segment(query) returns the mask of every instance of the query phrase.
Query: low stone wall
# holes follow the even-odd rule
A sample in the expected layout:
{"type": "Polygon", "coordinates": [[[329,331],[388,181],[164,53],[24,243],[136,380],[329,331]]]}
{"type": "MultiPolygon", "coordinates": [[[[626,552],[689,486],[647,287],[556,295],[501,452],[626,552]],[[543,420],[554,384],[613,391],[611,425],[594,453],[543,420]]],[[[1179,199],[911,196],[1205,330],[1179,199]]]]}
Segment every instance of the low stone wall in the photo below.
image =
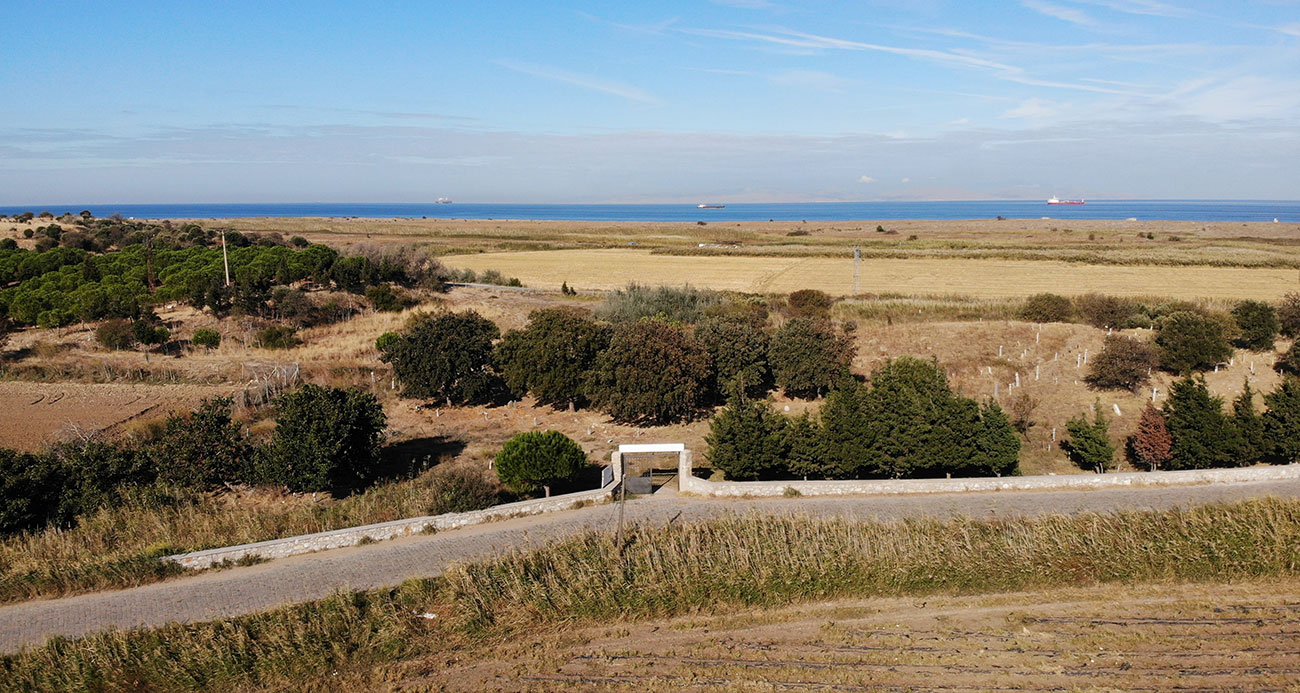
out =
{"type": "Polygon", "coordinates": [[[227,561],[234,561],[247,557],[266,559],[282,558],[311,552],[357,545],[364,541],[379,541],[432,531],[447,530],[507,518],[547,513],[608,500],[622,478],[616,465],[608,482],[600,489],[499,505],[476,511],[419,517],[234,546],[223,547],[164,557],[187,568],[202,569],[227,561]]]}
{"type": "Polygon", "coordinates": [[[679,491],[705,496],[724,497],[761,497],[780,496],[797,491],[800,496],[837,495],[884,495],[945,493],[991,491],[1058,490],[1075,490],[1123,487],[1241,483],[1300,478],[1300,465],[1264,466],[1245,468],[1102,474],[1056,475],[983,478],[888,480],[713,482],[695,477],[691,472],[688,459],[684,459],[679,479],[679,491]]]}

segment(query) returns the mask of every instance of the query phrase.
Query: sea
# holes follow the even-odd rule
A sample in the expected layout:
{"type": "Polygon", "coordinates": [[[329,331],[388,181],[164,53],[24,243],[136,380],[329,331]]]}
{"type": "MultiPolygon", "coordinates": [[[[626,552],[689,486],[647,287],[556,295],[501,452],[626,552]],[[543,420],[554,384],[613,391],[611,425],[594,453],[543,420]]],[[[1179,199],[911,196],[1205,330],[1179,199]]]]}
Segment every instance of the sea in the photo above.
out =
{"type": "Polygon", "coordinates": [[[115,214],[138,219],[222,219],[246,217],[307,217],[408,218],[490,220],[522,219],[609,222],[686,222],[903,220],[1028,219],[1164,220],[1214,222],[1300,222],[1300,201],[1128,200],[1087,200],[1085,205],[1049,205],[1043,200],[971,201],[759,203],[726,204],[722,209],[700,209],[694,204],[518,204],[496,203],[380,203],[64,204],[21,206],[0,206],[0,214],[49,211],[57,216],[87,210],[99,218],[115,214]]]}

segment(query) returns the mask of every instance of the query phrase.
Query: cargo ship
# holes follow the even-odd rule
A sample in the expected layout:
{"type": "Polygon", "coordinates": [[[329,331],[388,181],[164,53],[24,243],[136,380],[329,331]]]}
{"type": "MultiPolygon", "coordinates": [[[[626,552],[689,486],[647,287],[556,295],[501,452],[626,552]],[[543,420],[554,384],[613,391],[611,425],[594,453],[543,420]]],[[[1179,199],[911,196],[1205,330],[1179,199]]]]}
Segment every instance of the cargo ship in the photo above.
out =
{"type": "Polygon", "coordinates": [[[697,205],[697,209],[721,209],[725,208],[725,205],[719,204],[708,204],[702,203],[697,205]]]}
{"type": "Polygon", "coordinates": [[[1054,196],[1047,200],[1047,204],[1052,205],[1081,205],[1085,204],[1085,200],[1062,200],[1054,196]]]}

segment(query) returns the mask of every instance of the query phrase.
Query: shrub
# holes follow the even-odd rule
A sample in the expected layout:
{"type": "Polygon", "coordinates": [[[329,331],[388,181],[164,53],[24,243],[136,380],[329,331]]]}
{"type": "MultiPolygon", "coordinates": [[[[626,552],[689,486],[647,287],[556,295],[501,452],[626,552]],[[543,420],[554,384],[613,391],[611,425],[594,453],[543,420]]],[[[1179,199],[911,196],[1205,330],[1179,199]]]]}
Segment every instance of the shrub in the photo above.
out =
{"type": "Polygon", "coordinates": [[[1051,293],[1039,293],[1026,299],[1019,312],[1019,316],[1022,320],[1039,323],[1058,322],[1068,322],[1073,315],[1073,306],[1069,298],[1051,293]]]}
{"type": "Polygon", "coordinates": [[[389,284],[378,284],[368,287],[365,291],[365,295],[375,309],[382,312],[398,312],[417,303],[403,293],[396,290],[389,284]]]}
{"type": "Polygon", "coordinates": [[[1102,408],[1098,400],[1093,421],[1089,422],[1085,414],[1080,414],[1068,421],[1066,427],[1070,438],[1062,441],[1061,446],[1077,466],[1100,474],[1114,467],[1114,447],[1109,438],[1109,422],[1102,412],[1102,408]]]}
{"type": "Polygon", "coordinates": [[[502,388],[501,380],[492,369],[493,340],[500,334],[496,325],[472,310],[462,313],[449,312],[412,316],[404,331],[393,338],[381,335],[381,359],[392,364],[398,380],[403,384],[403,396],[459,404],[490,401],[496,397],[502,388]]]}
{"type": "Polygon", "coordinates": [[[104,322],[96,330],[96,341],[108,349],[119,350],[129,349],[134,345],[136,340],[131,321],[124,319],[112,319],[104,322]]]}
{"type": "Polygon", "coordinates": [[[1267,453],[1284,463],[1294,463],[1300,460],[1300,380],[1294,377],[1287,376],[1275,391],[1263,396],[1268,409],[1262,417],[1264,426],[1265,444],[1269,449],[1267,453]]]}
{"type": "Polygon", "coordinates": [[[688,323],[695,322],[706,309],[722,304],[722,296],[714,291],[697,289],[689,286],[652,288],[632,283],[625,288],[610,293],[596,313],[601,317],[614,322],[636,321],[644,318],[661,317],[672,321],[688,323]]]}
{"type": "Polygon", "coordinates": [[[196,330],[191,339],[191,343],[195,346],[211,349],[215,349],[220,345],[221,337],[219,333],[215,330],[207,328],[201,328],[196,330]]]}
{"type": "Polygon", "coordinates": [[[430,515],[449,513],[469,512],[489,507],[497,503],[499,491],[496,481],[478,465],[468,462],[439,464],[430,473],[430,490],[433,498],[426,512],[430,515]]]}
{"type": "Polygon", "coordinates": [[[1134,461],[1145,466],[1151,471],[1156,471],[1169,461],[1172,455],[1172,439],[1166,426],[1164,416],[1156,409],[1152,403],[1148,402],[1140,416],[1137,429],[1129,443],[1134,461]]]}
{"type": "Polygon", "coordinates": [[[255,338],[256,346],[266,349],[289,349],[300,345],[301,341],[296,335],[297,329],[287,326],[273,325],[258,331],[255,338]]]}
{"type": "Polygon", "coordinates": [[[1281,327],[1277,311],[1270,305],[1261,301],[1246,300],[1238,303],[1232,310],[1232,315],[1240,332],[1234,343],[1241,348],[1257,351],[1272,351],[1281,327]]]}
{"type": "Polygon", "coordinates": [[[724,472],[728,480],[753,480],[778,476],[788,452],[785,418],[772,410],[765,401],[733,397],[710,423],[710,431],[706,438],[708,447],[707,456],[711,466],[724,472]]]}
{"type": "Polygon", "coordinates": [[[1138,387],[1148,381],[1150,370],[1158,366],[1160,361],[1157,351],[1149,344],[1130,337],[1112,334],[1105,337],[1102,351],[1090,361],[1089,370],[1084,380],[1093,387],[1103,389],[1116,389],[1120,388],[1136,391],[1138,387]]]}
{"type": "Polygon", "coordinates": [[[565,308],[551,308],[533,312],[525,329],[509,331],[495,348],[495,361],[507,386],[516,397],[531,392],[539,402],[554,405],[568,404],[576,407],[585,402],[587,382],[601,352],[608,347],[611,333],[609,328],[590,319],[581,311],[565,308]]]}
{"type": "Polygon", "coordinates": [[[204,489],[219,488],[224,482],[236,483],[250,479],[253,450],[244,437],[241,426],[231,420],[231,398],[206,400],[194,411],[186,415],[169,417],[161,434],[149,448],[149,453],[162,479],[183,486],[204,489]]]}
{"type": "Polygon", "coordinates": [[[9,238],[0,239],[0,250],[13,250],[18,248],[18,245],[15,239],[9,238]]]}
{"type": "Polygon", "coordinates": [[[1240,445],[1236,430],[1224,412],[1222,399],[1211,395],[1203,379],[1188,377],[1173,383],[1169,397],[1163,406],[1164,417],[1172,442],[1169,469],[1197,469],[1237,466],[1237,455],[1240,445]]]}
{"type": "Polygon", "coordinates": [[[697,414],[708,398],[709,355],[697,341],[680,328],[657,320],[618,324],[612,334],[609,346],[597,359],[588,392],[591,399],[600,409],[619,421],[631,423],[665,424],[690,418],[697,414]]]}
{"type": "Polygon", "coordinates": [[[1274,365],[1274,369],[1280,372],[1295,375],[1300,375],[1300,339],[1298,337],[1284,354],[1280,355],[1274,365]]]}
{"type": "Polygon", "coordinates": [[[821,291],[813,289],[803,289],[791,293],[787,299],[787,314],[791,317],[827,317],[835,300],[821,291]]]}
{"type": "Polygon", "coordinates": [[[280,396],[273,401],[277,409],[274,434],[262,461],[261,477],[264,482],[283,485],[294,491],[348,491],[373,477],[377,464],[386,420],[382,407],[373,395],[356,389],[327,388],[308,384],[295,391],[280,396]]]}
{"type": "Polygon", "coordinates": [[[1223,323],[1213,317],[1186,311],[1176,311],[1158,320],[1155,343],[1159,350],[1162,366],[1175,373],[1184,373],[1211,368],[1216,364],[1227,360],[1232,355],[1232,348],[1225,336],[1223,323]]]}
{"type": "Polygon", "coordinates": [[[1118,328],[1126,326],[1131,316],[1138,312],[1139,308],[1134,302],[1116,297],[1094,293],[1077,296],[1074,300],[1074,309],[1086,323],[1099,328],[1118,328]]]}
{"type": "Polygon", "coordinates": [[[1300,293],[1288,292],[1283,298],[1277,309],[1280,330],[1283,335],[1290,337],[1300,337],[1300,293]]]}
{"type": "Polygon", "coordinates": [[[587,465],[587,458],[580,445],[558,431],[535,432],[529,431],[517,435],[507,441],[495,459],[495,468],[502,484],[518,493],[532,493],[540,486],[548,497],[553,485],[573,480],[587,465]]]}
{"type": "Polygon", "coordinates": [[[296,235],[290,238],[290,244],[297,248],[304,248],[308,246],[309,242],[304,237],[296,235]]]}
{"type": "Polygon", "coordinates": [[[819,396],[830,388],[832,384],[846,375],[856,348],[849,337],[835,334],[829,321],[801,317],[791,319],[772,335],[768,358],[775,382],[789,396],[809,399],[819,396]]]}
{"type": "Polygon", "coordinates": [[[56,507],[62,480],[52,460],[47,456],[28,454],[0,447],[0,535],[41,527],[50,520],[52,512],[56,507]]]}
{"type": "Polygon", "coordinates": [[[160,325],[155,325],[144,319],[138,319],[132,322],[132,330],[135,340],[141,344],[149,346],[157,345],[166,343],[170,337],[170,332],[167,328],[160,325]]]}

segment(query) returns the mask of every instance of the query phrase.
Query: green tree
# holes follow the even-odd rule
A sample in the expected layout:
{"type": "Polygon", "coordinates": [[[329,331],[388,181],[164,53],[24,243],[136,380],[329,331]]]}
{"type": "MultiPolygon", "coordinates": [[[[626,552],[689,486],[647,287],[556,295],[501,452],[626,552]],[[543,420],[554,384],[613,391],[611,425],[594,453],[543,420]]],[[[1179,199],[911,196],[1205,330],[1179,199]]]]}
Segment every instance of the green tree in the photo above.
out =
{"type": "Polygon", "coordinates": [[[571,481],[585,469],[588,463],[586,455],[577,443],[558,431],[535,432],[529,431],[517,435],[508,440],[496,456],[494,465],[501,483],[518,493],[532,493],[540,486],[548,497],[552,486],[571,481]]]}
{"type": "Polygon", "coordinates": [[[825,319],[829,317],[831,307],[834,303],[834,299],[821,291],[813,289],[803,289],[791,293],[787,299],[787,314],[791,317],[804,317],[825,319]]]}
{"type": "Polygon", "coordinates": [[[310,384],[276,398],[275,431],[264,455],[262,477],[269,483],[283,484],[294,491],[351,491],[371,478],[377,466],[386,420],[382,407],[373,395],[356,389],[327,388],[310,384]]]}
{"type": "Polygon", "coordinates": [[[975,454],[964,470],[976,476],[1004,476],[1018,473],[1018,463],[1021,446],[1021,440],[1009,418],[996,402],[990,399],[980,407],[979,427],[973,438],[975,454]]]}
{"type": "Polygon", "coordinates": [[[1163,407],[1165,422],[1172,441],[1169,469],[1197,469],[1237,466],[1237,454],[1240,448],[1235,428],[1223,411],[1223,399],[1211,395],[1203,379],[1188,377],[1175,382],[1163,407]]]}
{"type": "Polygon", "coordinates": [[[1271,456],[1284,463],[1294,463],[1300,460],[1300,379],[1288,375],[1274,391],[1265,395],[1264,399],[1268,409],[1263,416],[1265,444],[1269,449],[1271,456]]]}
{"type": "Polygon", "coordinates": [[[1223,323],[1212,317],[1189,311],[1176,311],[1158,320],[1155,343],[1159,350],[1163,366],[1172,372],[1184,374],[1213,367],[1215,364],[1228,360],[1232,353],[1232,349],[1225,335],[1223,323]]]}
{"type": "Polygon", "coordinates": [[[746,480],[765,479],[780,475],[788,452],[784,417],[773,411],[766,401],[733,397],[710,423],[710,433],[705,437],[708,447],[707,456],[711,466],[724,472],[729,480],[746,480]]]}
{"type": "Polygon", "coordinates": [[[768,363],[769,337],[759,322],[735,317],[715,317],[706,319],[697,324],[694,334],[695,338],[709,354],[712,366],[711,388],[716,397],[729,397],[738,393],[750,398],[762,398],[772,388],[772,378],[768,363]]]}
{"type": "Polygon", "coordinates": [[[1105,337],[1102,351],[1090,361],[1085,380],[1091,386],[1101,389],[1126,389],[1135,392],[1139,386],[1147,382],[1151,370],[1159,365],[1159,355],[1155,349],[1146,343],[1130,337],[1112,334],[1105,337]]]}
{"type": "Polygon", "coordinates": [[[1151,471],[1156,471],[1169,462],[1172,456],[1172,446],[1173,442],[1166,425],[1164,416],[1156,409],[1152,403],[1148,402],[1140,416],[1137,430],[1130,440],[1130,449],[1135,461],[1145,466],[1151,471]]]}
{"type": "Polygon", "coordinates": [[[1094,293],[1077,296],[1074,300],[1074,307],[1079,316],[1088,324],[1100,328],[1120,328],[1125,326],[1131,316],[1139,312],[1140,307],[1132,301],[1112,296],[1094,293]]]}
{"type": "Polygon", "coordinates": [[[1022,320],[1039,323],[1058,322],[1068,322],[1073,315],[1073,304],[1069,298],[1051,293],[1039,293],[1026,299],[1019,312],[1019,316],[1022,320]]]}
{"type": "Polygon", "coordinates": [[[1281,327],[1277,311],[1273,306],[1261,301],[1248,300],[1239,302],[1233,309],[1232,313],[1240,332],[1235,342],[1238,347],[1255,351],[1272,351],[1281,327]]]}
{"type": "Polygon", "coordinates": [[[0,448],[0,535],[39,528],[49,523],[56,508],[64,479],[51,456],[22,453],[12,449],[0,448]]]}
{"type": "Polygon", "coordinates": [[[818,479],[832,477],[832,471],[825,459],[823,447],[824,430],[818,420],[805,413],[794,417],[785,417],[785,428],[786,470],[793,476],[805,479],[811,478],[818,479]]]}
{"type": "Polygon", "coordinates": [[[121,350],[128,349],[134,346],[136,340],[131,321],[123,319],[113,319],[104,322],[96,330],[96,341],[107,348],[115,350],[121,350]]]}
{"type": "Polygon", "coordinates": [[[768,360],[773,373],[776,386],[782,388],[788,396],[810,399],[820,396],[847,373],[855,352],[855,347],[850,337],[836,334],[829,321],[803,317],[788,320],[771,338],[768,360]]]}
{"type": "Polygon", "coordinates": [[[867,386],[846,375],[833,386],[821,408],[820,445],[810,446],[804,450],[812,450],[821,461],[826,475],[837,478],[860,478],[864,475],[873,474],[878,466],[871,423],[875,417],[867,386]]]}
{"type": "Polygon", "coordinates": [[[1267,453],[1263,420],[1254,407],[1254,393],[1247,380],[1243,385],[1243,392],[1233,401],[1231,421],[1239,445],[1236,455],[1237,463],[1243,466],[1252,465],[1262,460],[1267,453]]]}
{"type": "Polygon", "coordinates": [[[1099,474],[1114,468],[1114,447],[1109,438],[1109,422],[1102,412],[1099,400],[1094,407],[1095,413],[1093,421],[1089,422],[1085,413],[1068,420],[1066,427],[1070,437],[1060,444],[1075,464],[1081,468],[1093,471],[1099,474]]]}
{"type": "Polygon", "coordinates": [[[543,404],[580,406],[587,401],[586,387],[598,357],[610,344],[611,328],[593,321],[582,311],[569,308],[549,308],[533,312],[525,329],[509,331],[495,348],[495,361],[508,387],[517,398],[530,392],[543,404]]]}
{"type": "Polygon", "coordinates": [[[1296,375],[1300,375],[1300,339],[1296,339],[1284,354],[1280,355],[1277,359],[1274,365],[1274,369],[1285,374],[1296,375]]]}
{"type": "Polygon", "coordinates": [[[391,364],[398,380],[403,384],[403,396],[457,404],[491,401],[500,391],[500,379],[492,369],[493,342],[499,335],[496,325],[472,310],[462,313],[444,313],[414,316],[397,340],[386,340],[380,359],[391,364]]]}
{"type": "Polygon", "coordinates": [[[595,405],[618,421],[637,424],[665,424],[690,418],[697,414],[707,400],[710,365],[707,352],[681,328],[658,320],[618,324],[614,329],[609,347],[599,356],[591,377],[590,398],[595,405]]]}

